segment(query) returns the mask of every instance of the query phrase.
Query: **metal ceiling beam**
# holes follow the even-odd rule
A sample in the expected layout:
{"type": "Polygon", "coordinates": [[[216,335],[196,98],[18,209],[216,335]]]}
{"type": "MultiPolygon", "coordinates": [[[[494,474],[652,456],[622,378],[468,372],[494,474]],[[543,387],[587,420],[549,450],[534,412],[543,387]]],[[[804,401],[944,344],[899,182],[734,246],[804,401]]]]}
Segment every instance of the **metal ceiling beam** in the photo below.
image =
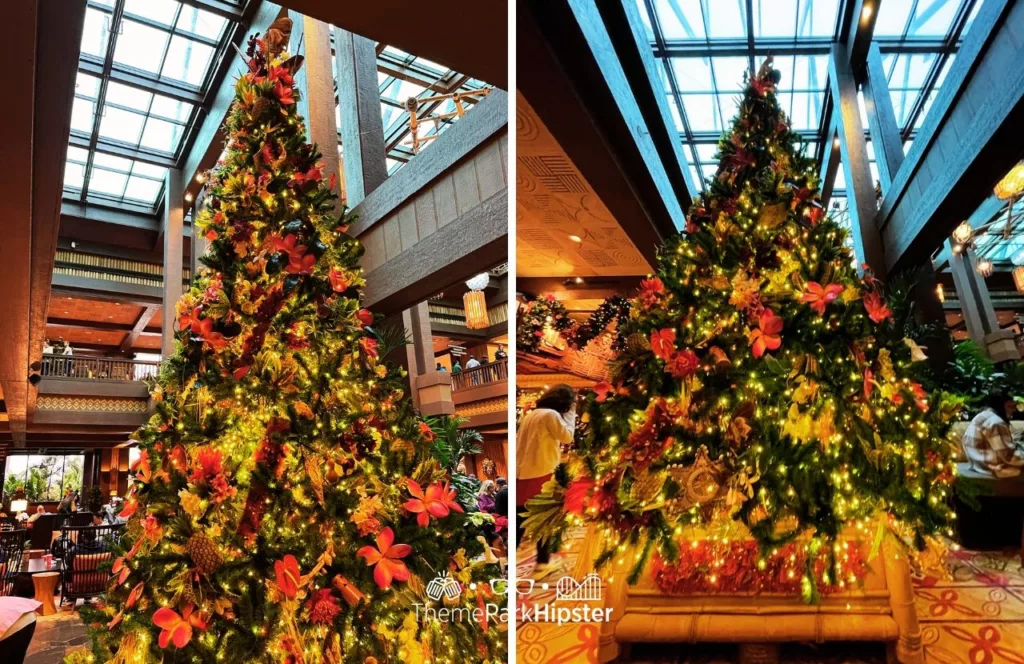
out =
{"type": "MultiPolygon", "coordinates": [[[[110,81],[138,88],[153,93],[162,95],[178,101],[186,102],[195,105],[200,105],[204,101],[201,92],[190,87],[178,85],[139,73],[129,71],[119,68],[115,63],[107,75],[110,81]]],[[[104,75],[104,67],[102,62],[89,56],[82,56],[78,65],[78,70],[95,77],[100,77],[104,75]]]]}
{"type": "Polygon", "coordinates": [[[231,21],[238,21],[242,19],[243,13],[243,8],[238,4],[221,0],[178,0],[181,4],[197,8],[203,10],[231,21]]]}
{"type": "Polygon", "coordinates": [[[1024,154],[1024,148],[1019,139],[1019,128],[1024,122],[1024,69],[1019,66],[1019,35],[1024,34],[1024,3],[1007,0],[986,0],[980,9],[956,59],[911,149],[883,200],[877,217],[886,247],[887,268],[892,271],[927,260],[941,238],[945,238],[959,222],[974,212],[990,194],[995,184],[1024,154]]]}
{"type": "Polygon", "coordinates": [[[443,17],[443,29],[430,29],[423,11],[412,10],[408,2],[401,0],[377,0],[373,2],[338,2],[334,0],[285,0],[282,4],[286,7],[356,34],[390,45],[505,89],[508,84],[508,12],[506,2],[466,2],[462,0],[434,0],[427,11],[430,16],[443,17]]]}

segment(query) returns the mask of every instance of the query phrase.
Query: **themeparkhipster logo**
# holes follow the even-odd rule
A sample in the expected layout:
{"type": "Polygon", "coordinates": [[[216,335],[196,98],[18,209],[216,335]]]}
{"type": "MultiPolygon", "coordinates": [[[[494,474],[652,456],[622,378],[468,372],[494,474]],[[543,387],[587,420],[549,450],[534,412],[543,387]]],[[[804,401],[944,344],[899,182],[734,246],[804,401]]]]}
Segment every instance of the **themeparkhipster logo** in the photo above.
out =
{"type": "MultiPolygon", "coordinates": [[[[475,622],[479,624],[486,624],[493,621],[508,622],[508,608],[504,602],[507,596],[508,581],[504,578],[496,578],[489,581],[492,598],[503,602],[483,601],[483,594],[477,594],[477,606],[469,606],[462,604],[464,587],[454,578],[446,572],[431,580],[427,585],[425,591],[428,599],[441,604],[440,606],[424,603],[414,603],[417,620],[430,620],[449,623],[460,622],[475,622]]],[[[469,590],[475,592],[478,588],[478,584],[470,583],[469,590]]]]}
{"type": "MultiPolygon", "coordinates": [[[[525,622],[539,622],[563,624],[572,623],[602,623],[611,620],[612,607],[592,606],[584,602],[601,602],[602,596],[603,582],[597,574],[591,573],[578,582],[573,576],[564,576],[556,582],[554,601],[544,603],[530,603],[523,601],[517,606],[519,619],[525,622]]],[[[518,598],[524,600],[538,588],[542,591],[548,591],[551,587],[549,583],[538,583],[533,579],[517,579],[515,587],[518,598]]]]}

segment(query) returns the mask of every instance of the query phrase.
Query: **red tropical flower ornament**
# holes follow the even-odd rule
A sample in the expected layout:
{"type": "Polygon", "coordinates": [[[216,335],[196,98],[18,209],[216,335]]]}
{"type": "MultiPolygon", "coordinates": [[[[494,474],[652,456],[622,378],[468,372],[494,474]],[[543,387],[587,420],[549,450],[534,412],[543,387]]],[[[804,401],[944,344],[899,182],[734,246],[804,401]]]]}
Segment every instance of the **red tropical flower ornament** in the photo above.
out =
{"type": "Polygon", "coordinates": [[[431,485],[424,491],[419,484],[412,479],[408,479],[407,483],[411,497],[403,506],[407,511],[417,514],[417,523],[422,527],[427,527],[431,516],[441,518],[448,516],[452,511],[463,513],[463,508],[455,500],[455,491],[450,489],[448,485],[442,485],[438,482],[431,485]]]}
{"type": "Polygon", "coordinates": [[[331,268],[329,275],[329,279],[332,289],[336,292],[340,293],[348,290],[351,285],[344,273],[336,268],[331,268]]]}
{"type": "Polygon", "coordinates": [[[675,352],[675,345],[676,333],[674,329],[668,328],[660,329],[651,333],[650,343],[652,350],[657,357],[667,361],[672,357],[675,352]]]}
{"type": "Polygon", "coordinates": [[[412,547],[406,544],[394,544],[394,532],[389,526],[383,530],[376,538],[376,547],[369,545],[363,547],[357,551],[356,556],[364,558],[368,566],[374,567],[374,579],[377,585],[382,589],[390,587],[393,580],[406,581],[410,578],[410,571],[401,559],[412,553],[412,547]]]}
{"type": "Polygon", "coordinates": [[[275,569],[276,583],[278,588],[282,594],[289,599],[293,599],[297,596],[301,575],[299,565],[297,560],[292,554],[286,554],[282,560],[275,561],[275,569]]]}
{"type": "Polygon", "coordinates": [[[835,300],[843,292],[843,286],[840,284],[828,284],[824,286],[816,282],[809,282],[806,286],[806,290],[801,297],[801,301],[810,304],[811,308],[818,312],[819,315],[823,315],[827,305],[835,300]]]}
{"type": "Polygon", "coordinates": [[[207,624],[193,604],[189,603],[183,609],[181,615],[167,607],[162,607],[155,612],[152,618],[153,623],[162,630],[158,638],[158,643],[161,648],[166,648],[172,642],[176,648],[183,648],[190,642],[193,632],[193,628],[203,630],[207,629],[207,624]]]}
{"type": "Polygon", "coordinates": [[[781,334],[783,327],[783,319],[773,313],[771,309],[766,308],[760,315],[758,319],[758,327],[749,332],[749,341],[752,347],[752,351],[755,358],[760,358],[768,351],[777,350],[782,344],[781,334]]]}
{"type": "Polygon", "coordinates": [[[614,389],[611,383],[607,381],[601,381],[596,383],[593,390],[597,396],[595,400],[599,403],[603,403],[614,389]]]}
{"type": "Polygon", "coordinates": [[[877,324],[893,316],[892,312],[888,306],[880,293],[876,291],[865,295],[863,299],[864,306],[870,319],[877,324]]]}

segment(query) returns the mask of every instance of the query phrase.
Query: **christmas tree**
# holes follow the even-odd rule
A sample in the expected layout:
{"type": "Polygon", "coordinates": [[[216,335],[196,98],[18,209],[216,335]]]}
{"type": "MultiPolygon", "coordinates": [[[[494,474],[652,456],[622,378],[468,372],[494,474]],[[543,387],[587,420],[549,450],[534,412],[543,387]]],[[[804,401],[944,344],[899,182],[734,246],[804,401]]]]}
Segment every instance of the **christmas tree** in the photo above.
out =
{"type": "Polygon", "coordinates": [[[497,662],[505,659],[504,596],[493,591],[490,580],[502,575],[483,535],[494,519],[460,505],[448,471],[436,460],[435,430],[416,416],[403,382],[404,373],[381,359],[404,338],[372,329],[373,316],[359,305],[361,245],[346,232],[350,218],[336,212],[335,182],[324,182],[318,149],[307,143],[293,77],[302,60],[283,54],[291,23],[284,18],[247,46],[249,70],[239,78],[229,119],[227,152],[210,177],[208,203],[197,215],[194,227],[210,241],[202,272],[177,305],[178,328],[174,354],[166,358],[152,392],[157,411],[137,434],[140,449],[122,516],[128,518],[125,535],[111,546],[111,579],[104,604],[81,609],[92,634],[94,660],[108,662],[497,662]],[[445,587],[443,606],[427,590],[431,583],[445,587]],[[432,617],[443,608],[452,619],[432,617]]]}
{"type": "Polygon", "coordinates": [[[780,76],[768,63],[748,76],[733,129],[718,142],[719,169],[689,210],[685,231],[667,241],[660,251],[656,274],[644,280],[619,331],[622,350],[610,381],[598,384],[582,417],[590,429],[573,462],[561,467],[544,492],[528,504],[527,536],[559,540],[568,523],[599,522],[606,546],[596,562],[601,566],[633,544],[639,554],[628,559],[630,582],[636,582],[648,563],[665,591],[776,590],[802,592],[806,599],[849,586],[863,569],[864,558],[848,537],[870,542],[892,537],[916,552],[951,534],[952,447],[944,436],[957,409],[957,398],[940,393],[927,394],[917,379],[921,349],[897,330],[880,282],[866,270],[859,277],[842,229],[821,207],[816,170],[780,107],[776,89],[780,76]]]}

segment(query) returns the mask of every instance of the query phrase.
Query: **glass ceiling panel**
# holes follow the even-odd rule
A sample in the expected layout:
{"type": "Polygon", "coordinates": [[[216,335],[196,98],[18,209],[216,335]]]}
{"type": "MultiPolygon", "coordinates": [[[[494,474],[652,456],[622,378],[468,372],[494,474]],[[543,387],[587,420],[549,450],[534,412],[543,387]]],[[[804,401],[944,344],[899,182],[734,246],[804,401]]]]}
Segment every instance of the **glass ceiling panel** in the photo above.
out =
{"type": "MultiPolygon", "coordinates": [[[[716,143],[736,112],[744,74],[752,61],[758,67],[770,51],[777,53],[774,64],[783,76],[778,88],[779,101],[791,118],[793,129],[802,134],[811,150],[820,142],[827,82],[828,48],[838,39],[841,21],[851,0],[635,0],[650,42],[658,58],[670,112],[684,146],[685,159],[699,179],[713,173],[717,165],[702,146],[716,143]],[[753,35],[747,36],[748,12],[753,35]]],[[[881,46],[895,112],[908,150],[916,128],[922,125],[957,49],[982,0],[887,0],[881,3],[874,34],[881,46]]]]}
{"type": "MultiPolygon", "coordinates": [[[[161,198],[167,165],[180,161],[184,138],[199,116],[199,108],[185,99],[205,97],[215,62],[226,54],[234,23],[222,17],[176,0],[90,0],[85,17],[72,115],[72,133],[78,145],[98,146],[92,152],[73,145],[69,150],[65,174],[65,197],[80,200],[99,198],[108,202],[155,208],[161,198]],[[98,72],[111,72],[106,82],[97,77],[98,72]],[[114,14],[122,15],[117,25],[110,25],[114,14]]],[[[239,7],[245,0],[221,0],[239,7]]]]}

